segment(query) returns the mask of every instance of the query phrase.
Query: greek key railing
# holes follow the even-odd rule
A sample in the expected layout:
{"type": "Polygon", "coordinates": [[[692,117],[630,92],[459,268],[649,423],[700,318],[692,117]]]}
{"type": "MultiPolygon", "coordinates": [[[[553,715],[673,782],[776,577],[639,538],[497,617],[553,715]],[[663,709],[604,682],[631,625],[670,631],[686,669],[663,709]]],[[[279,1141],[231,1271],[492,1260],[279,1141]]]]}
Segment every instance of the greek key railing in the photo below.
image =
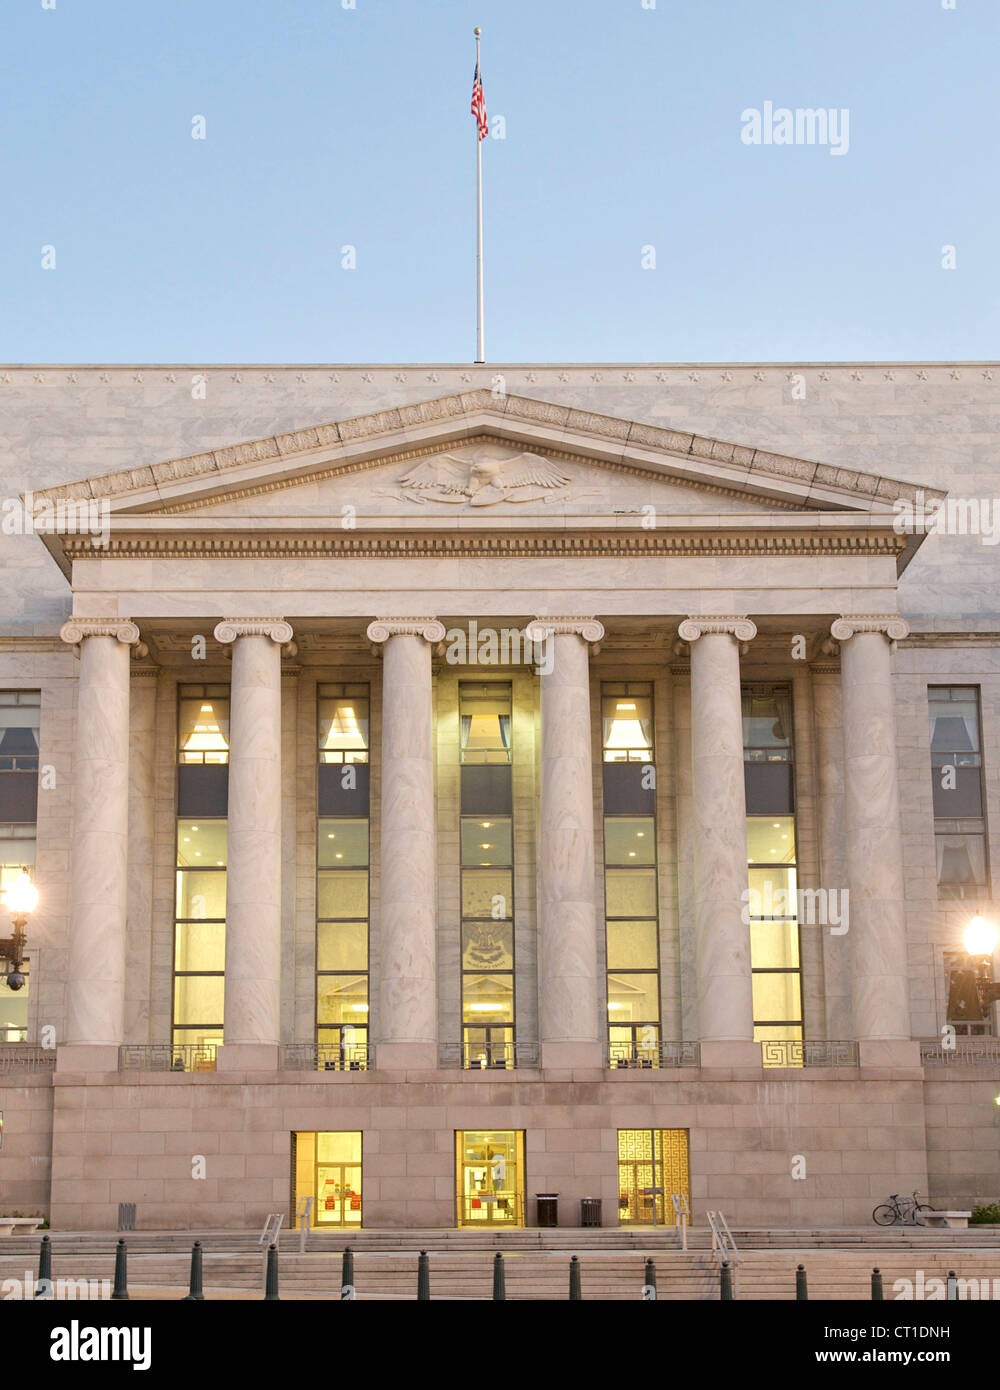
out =
{"type": "Polygon", "coordinates": [[[955,1038],[951,1047],[945,1045],[944,1040],[938,1039],[921,1040],[920,1045],[921,1064],[925,1066],[994,1066],[1000,1064],[1000,1038],[990,1037],[971,1038],[955,1038]]]}
{"type": "Polygon", "coordinates": [[[700,1047],[696,1041],[661,1041],[650,1043],[609,1043],[606,1048],[606,1061],[609,1069],[655,1069],[690,1066],[695,1067],[700,1066],[700,1047]]]}
{"type": "Polygon", "coordinates": [[[854,1067],[859,1065],[859,1046],[855,1040],[781,1040],[769,1039],[761,1042],[762,1064],[764,1068],[839,1067],[854,1067]]]}
{"type": "Polygon", "coordinates": [[[348,1046],[336,1044],[287,1044],[280,1048],[280,1068],[286,1070],[319,1071],[368,1071],[374,1064],[374,1048],[367,1044],[348,1046]]]}
{"type": "Polygon", "coordinates": [[[216,1067],[216,1044],[178,1044],[162,1043],[147,1045],[123,1045],[119,1047],[119,1071],[199,1072],[214,1071],[216,1067]]]}
{"type": "Polygon", "coordinates": [[[454,1043],[439,1043],[438,1062],[441,1069],[485,1070],[527,1068],[537,1068],[540,1063],[539,1044],[534,1042],[454,1043]]]}
{"type": "Polygon", "coordinates": [[[10,1044],[0,1045],[0,1075],[7,1074],[17,1070],[42,1071],[54,1069],[56,1053],[54,1049],[25,1044],[10,1044]]]}

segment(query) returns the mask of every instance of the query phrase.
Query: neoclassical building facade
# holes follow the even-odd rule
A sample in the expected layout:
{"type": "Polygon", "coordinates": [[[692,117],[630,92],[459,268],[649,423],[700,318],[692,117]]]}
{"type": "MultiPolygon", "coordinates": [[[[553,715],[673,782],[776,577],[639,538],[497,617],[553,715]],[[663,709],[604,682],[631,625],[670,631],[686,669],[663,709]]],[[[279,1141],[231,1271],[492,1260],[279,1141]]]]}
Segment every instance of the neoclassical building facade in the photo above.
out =
{"type": "Polygon", "coordinates": [[[34,882],[22,989],[0,986],[0,1200],[65,1228],[113,1228],[126,1201],[146,1228],[258,1226],[271,1211],[321,1227],[527,1226],[551,1218],[578,1225],[584,1199],[599,1199],[603,1225],[672,1222],[675,1196],[749,1226],[862,1223],[890,1192],[927,1191],[939,1206],[1000,1197],[1000,1051],[985,959],[968,957],[962,936],[973,916],[996,922],[1000,634],[988,459],[996,438],[991,368],[962,367],[12,369],[2,375],[12,424],[5,463],[0,674],[0,839],[5,889],[34,882]]]}

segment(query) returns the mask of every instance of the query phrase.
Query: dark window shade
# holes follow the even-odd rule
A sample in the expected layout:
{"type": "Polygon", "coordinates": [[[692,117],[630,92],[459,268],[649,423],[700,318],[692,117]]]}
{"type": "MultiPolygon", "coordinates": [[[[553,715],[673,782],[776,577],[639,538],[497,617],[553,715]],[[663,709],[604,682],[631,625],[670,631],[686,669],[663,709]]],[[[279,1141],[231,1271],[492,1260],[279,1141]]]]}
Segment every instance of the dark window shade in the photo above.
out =
{"type": "Polygon", "coordinates": [[[365,818],[369,817],[370,795],[370,766],[366,763],[324,763],[318,765],[318,816],[365,818]]]}
{"type": "Polygon", "coordinates": [[[942,784],[943,769],[939,766],[932,769],[933,805],[935,818],[976,817],[983,815],[981,775],[979,766],[956,767],[954,778],[949,774],[948,781],[954,780],[955,785],[946,789],[942,784]]]}
{"type": "Polygon", "coordinates": [[[466,815],[512,815],[512,768],[508,765],[466,765],[461,768],[461,814],[466,815]]]}
{"type": "Polygon", "coordinates": [[[178,767],[178,797],[177,812],[179,817],[226,817],[228,810],[228,764],[191,764],[178,767]]]}
{"type": "Polygon", "coordinates": [[[747,815],[774,814],[792,814],[794,810],[793,765],[787,762],[744,763],[745,781],[746,809],[747,815]]]}
{"type": "Polygon", "coordinates": [[[38,777],[36,771],[24,772],[0,772],[0,822],[31,823],[37,820],[37,795],[38,777]]]}
{"type": "Polygon", "coordinates": [[[613,816],[632,814],[655,815],[655,784],[643,788],[643,780],[652,781],[647,770],[653,765],[648,763],[629,763],[609,762],[603,764],[603,784],[604,814],[613,816]]]}

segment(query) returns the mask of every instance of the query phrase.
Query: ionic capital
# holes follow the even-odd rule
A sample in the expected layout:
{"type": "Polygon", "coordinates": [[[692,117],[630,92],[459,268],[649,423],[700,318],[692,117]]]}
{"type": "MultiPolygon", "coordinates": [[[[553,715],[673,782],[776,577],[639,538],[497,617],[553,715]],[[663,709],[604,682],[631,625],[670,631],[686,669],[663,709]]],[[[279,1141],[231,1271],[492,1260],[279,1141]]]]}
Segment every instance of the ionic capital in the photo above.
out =
{"type": "Polygon", "coordinates": [[[391,637],[399,635],[408,635],[419,636],[430,643],[437,643],[444,640],[446,633],[444,625],[435,617],[404,617],[400,618],[379,618],[372,621],[368,626],[366,634],[369,641],[378,644],[384,643],[391,637]]]}
{"type": "Polygon", "coordinates": [[[678,629],[678,636],[682,642],[692,643],[704,635],[713,634],[730,635],[743,644],[751,641],[758,635],[755,623],[744,615],[698,615],[686,619],[681,622],[678,629]]]}
{"type": "Polygon", "coordinates": [[[214,639],[222,645],[232,644],[237,638],[247,636],[265,636],[275,643],[284,646],[292,641],[293,631],[291,625],[281,618],[257,617],[259,618],[232,618],[224,619],[217,624],[214,630],[214,639]]]}
{"type": "Polygon", "coordinates": [[[831,635],[837,642],[843,642],[860,633],[876,633],[884,636],[891,642],[902,640],[910,633],[909,624],[896,614],[858,614],[842,616],[833,622],[830,629],[831,635]]]}
{"type": "Polygon", "coordinates": [[[577,635],[589,643],[599,643],[606,633],[603,624],[593,616],[574,616],[544,616],[533,619],[526,627],[525,634],[532,642],[542,642],[552,635],[577,635]]]}
{"type": "Polygon", "coordinates": [[[115,638],[120,642],[132,646],[140,641],[139,627],[129,619],[117,617],[99,618],[73,617],[64,624],[60,630],[60,636],[63,641],[74,646],[80,644],[85,638],[93,636],[105,636],[115,638]]]}

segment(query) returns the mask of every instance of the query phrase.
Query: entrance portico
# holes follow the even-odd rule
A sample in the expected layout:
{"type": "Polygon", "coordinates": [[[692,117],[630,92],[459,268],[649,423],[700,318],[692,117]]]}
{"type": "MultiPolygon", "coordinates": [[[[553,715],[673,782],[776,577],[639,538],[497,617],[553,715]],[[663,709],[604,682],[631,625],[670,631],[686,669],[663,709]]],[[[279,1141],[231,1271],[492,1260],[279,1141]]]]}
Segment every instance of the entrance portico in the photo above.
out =
{"type": "MultiPolygon", "coordinates": [[[[72,583],[74,616],[62,636],[80,650],[78,757],[90,757],[93,708],[101,708],[101,821],[76,800],[70,949],[100,967],[69,975],[70,1033],[57,1065],[63,1085],[177,1096],[197,1110],[193,1133],[210,1135],[235,1094],[261,1109],[271,1145],[232,1201],[245,1213],[287,1191],[286,1134],[362,1133],[366,1224],[454,1224],[456,1133],[523,1135],[525,1188],[618,1199],[618,1132],[685,1133],[693,1192],[729,1189],[748,1213],[794,1212],[798,1191],[784,1188],[785,1149],[808,1142],[787,1117],[808,1085],[842,1086],[873,1118],[919,1083],[919,1048],[910,1040],[890,644],[905,635],[895,587],[915,540],[894,530],[892,502],[915,492],[906,483],[482,391],[89,481],[89,495],[110,502],[110,543],[57,534],[46,541],[72,583]],[[225,798],[183,812],[159,734],[153,862],[102,854],[100,901],[125,905],[145,875],[154,907],[144,956],[119,910],[94,919],[88,835],[123,835],[129,820],[128,648],[135,671],[152,671],[161,734],[182,700],[200,700],[219,731],[225,798]],[[823,824],[825,783],[805,758],[765,754],[789,784],[788,806],[748,801],[748,704],[794,688],[796,721],[832,706],[812,689],[840,655],[842,729],[821,728],[827,757],[841,749],[847,883],[820,883],[823,857],[794,827],[795,796],[805,788],[823,824]],[[820,928],[800,935],[752,909],[752,816],[785,878],[850,894],[850,1033],[814,999],[789,1023],[768,1001],[801,990],[801,972],[833,970],[832,939],[820,928]],[[446,634],[472,623],[550,643],[544,667],[448,661],[446,634]],[[317,800],[317,721],[322,755],[348,748],[367,700],[363,802],[347,773],[317,800]],[[740,1110],[745,1147],[773,1155],[752,1180],[718,1142],[714,1119],[740,1110]],[[217,822],[227,841],[208,868],[175,855],[181,814],[198,835],[217,822]],[[210,1065],[158,1075],[154,1057],[198,1025],[210,1065]],[[680,770],[665,750],[680,744],[669,712],[690,704],[690,760],[680,770]],[[498,730],[480,774],[471,757],[474,720],[498,730]],[[623,761],[601,721],[636,726],[623,761]],[[468,1045],[476,1019],[499,1032],[472,1058],[468,1045]],[[614,1055],[614,1019],[637,1020],[624,1054],[614,1055]],[[175,874],[187,874],[195,907],[173,908],[175,874]],[[144,970],[150,1004],[144,1018],[128,997],[144,970]],[[694,1018],[672,1038],[655,1019],[694,1018]],[[652,713],[669,737],[653,748],[652,713]],[[338,1031],[336,1059],[322,1042],[338,1031]]],[[[149,1200],[166,1214],[203,1200],[171,1169],[149,1200]]],[[[918,1186],[925,1159],[901,1142],[896,1182],[918,1186]]],[[[56,1169],[52,1191],[68,1213],[86,1200],[56,1169]]],[[[867,1182],[831,1196],[841,1212],[870,1203],[867,1182]]],[[[221,1179],[212,1199],[225,1225],[227,1190],[221,1179]]]]}

